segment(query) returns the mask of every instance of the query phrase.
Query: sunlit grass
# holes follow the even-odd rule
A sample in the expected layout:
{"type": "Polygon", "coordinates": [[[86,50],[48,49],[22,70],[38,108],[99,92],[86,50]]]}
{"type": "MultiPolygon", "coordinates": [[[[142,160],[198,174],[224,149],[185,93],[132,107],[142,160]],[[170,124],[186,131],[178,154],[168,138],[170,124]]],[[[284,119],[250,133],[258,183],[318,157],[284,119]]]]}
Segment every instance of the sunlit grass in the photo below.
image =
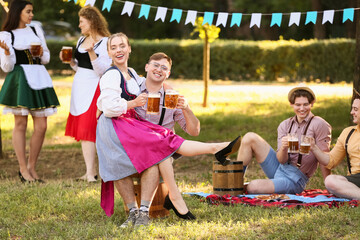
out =
{"type": "MultiPolygon", "coordinates": [[[[318,239],[359,239],[360,215],[359,208],[342,207],[330,209],[326,207],[304,209],[290,209],[251,207],[241,205],[229,206],[217,206],[209,205],[197,198],[183,195],[189,208],[198,218],[195,222],[180,221],[171,211],[170,217],[153,221],[149,227],[137,229],[120,229],[119,225],[127,218],[119,194],[115,194],[115,214],[110,218],[105,215],[100,207],[100,184],[89,184],[75,181],[64,176],[68,170],[67,161],[82,161],[81,151],[75,152],[81,146],[70,138],[63,135],[70,105],[71,77],[58,77],[54,83],[61,105],[58,109],[58,114],[48,118],[48,129],[41,157],[60,156],[64,152],[74,152],[68,158],[44,167],[51,168],[50,176],[46,184],[35,185],[21,184],[18,179],[8,178],[9,174],[0,170],[0,239],[318,239]]],[[[219,82],[215,81],[210,84],[208,107],[202,108],[203,92],[203,83],[199,81],[177,81],[170,82],[181,94],[185,95],[192,109],[201,122],[201,132],[199,137],[190,137],[180,129],[176,129],[177,133],[186,138],[209,142],[227,141],[241,134],[251,131],[259,133],[276,148],[276,130],[279,123],[294,114],[287,101],[287,93],[295,84],[271,84],[219,82]]],[[[333,144],[343,128],[349,125],[350,98],[352,93],[352,86],[348,84],[313,84],[309,84],[317,95],[317,101],[313,109],[314,113],[323,117],[333,126],[333,144]]],[[[180,158],[174,162],[175,177],[181,192],[212,192],[212,165],[213,157],[204,155],[194,158],[180,158]]],[[[1,124],[3,144],[5,151],[12,151],[11,136],[13,125],[13,115],[1,115],[1,124]]],[[[248,168],[244,181],[265,177],[260,167],[253,163],[248,168]]],[[[308,184],[307,189],[324,188],[322,175],[317,171],[308,184]]],[[[346,164],[342,163],[332,173],[344,175],[346,171],[346,164]]],[[[32,130],[32,122],[29,118],[28,138],[32,130]]]]}

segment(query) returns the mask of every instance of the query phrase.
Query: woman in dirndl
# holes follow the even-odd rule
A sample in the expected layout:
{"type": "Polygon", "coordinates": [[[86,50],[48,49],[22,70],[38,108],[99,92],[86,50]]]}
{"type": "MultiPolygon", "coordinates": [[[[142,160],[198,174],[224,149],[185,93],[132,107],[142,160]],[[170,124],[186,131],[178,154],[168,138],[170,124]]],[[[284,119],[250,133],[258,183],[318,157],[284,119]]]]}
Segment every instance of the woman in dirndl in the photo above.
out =
{"type": "MultiPolygon", "coordinates": [[[[208,143],[186,140],[176,134],[171,130],[144,120],[137,115],[134,108],[145,106],[148,94],[140,93],[140,78],[136,77],[133,70],[128,68],[127,62],[131,49],[127,36],[121,32],[108,37],[108,51],[114,65],[100,78],[100,95],[98,99],[97,106],[101,113],[98,121],[96,143],[99,162],[100,175],[105,184],[105,189],[108,184],[136,173],[140,173],[153,165],[159,164],[159,169],[165,183],[169,189],[169,196],[167,202],[167,207],[172,208],[179,217],[190,220],[195,218],[188,209],[184,201],[173,177],[168,171],[173,171],[169,157],[176,153],[186,156],[193,156],[203,154],[215,154],[216,159],[223,163],[226,163],[226,156],[237,151],[240,145],[240,136],[231,142],[213,143],[208,143]]],[[[169,72],[165,73],[157,71],[155,65],[148,63],[150,71],[155,72],[156,77],[164,77],[170,73],[170,63],[166,62],[169,72]]]]}
{"type": "Polygon", "coordinates": [[[43,64],[49,63],[50,57],[50,53],[47,47],[42,29],[38,26],[32,27],[28,26],[32,20],[33,16],[33,4],[28,1],[21,0],[17,1],[13,1],[2,29],[0,40],[1,69],[8,74],[0,92],[0,104],[4,105],[3,114],[10,113],[14,114],[15,125],[13,131],[12,142],[19,164],[19,177],[22,182],[44,182],[40,178],[36,171],[36,165],[44,140],[47,127],[47,117],[56,113],[59,102],[53,87],[51,78],[43,64]],[[30,140],[30,147],[28,160],[26,157],[26,132],[29,113],[33,119],[34,130],[30,140]],[[41,43],[40,52],[39,56],[33,57],[29,49],[32,42],[41,43]]]}
{"type": "MultiPolygon", "coordinates": [[[[96,7],[87,6],[79,10],[79,27],[83,36],[79,38],[74,54],[75,58],[71,61],[70,66],[76,71],[72,87],[70,108],[70,112],[67,121],[65,135],[73,137],[78,141],[81,141],[81,145],[86,168],[86,173],[79,179],[91,182],[97,182],[96,157],[96,149],[95,145],[96,135],[96,126],[97,122],[96,117],[96,102],[100,92],[98,84],[101,76],[111,65],[111,60],[107,53],[107,40],[110,34],[106,20],[101,13],[96,7]]],[[[62,59],[61,53],[59,58],[62,59]]]]}

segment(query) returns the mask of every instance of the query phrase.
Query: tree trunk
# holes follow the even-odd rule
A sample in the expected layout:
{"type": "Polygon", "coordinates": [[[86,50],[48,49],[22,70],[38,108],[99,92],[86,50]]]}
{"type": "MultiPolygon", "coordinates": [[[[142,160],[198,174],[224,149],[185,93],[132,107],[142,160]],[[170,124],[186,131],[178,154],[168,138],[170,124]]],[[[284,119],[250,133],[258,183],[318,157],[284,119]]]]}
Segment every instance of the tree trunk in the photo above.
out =
{"type": "Polygon", "coordinates": [[[203,107],[207,107],[208,91],[208,85],[210,68],[209,63],[210,65],[210,44],[209,44],[207,31],[205,29],[205,35],[203,53],[203,72],[204,88],[204,92],[203,107]]]}
{"type": "MultiPolygon", "coordinates": [[[[360,19],[360,15],[359,11],[356,11],[355,17],[356,29],[356,41],[355,60],[354,78],[353,85],[354,89],[359,93],[360,93],[360,81],[359,77],[360,71],[360,25],[359,23],[360,19]]],[[[356,94],[356,93],[354,90],[352,98],[353,100],[356,94]]],[[[357,0],[357,6],[360,6],[360,0],[357,0]]]]}
{"type": "MultiPolygon", "coordinates": [[[[325,25],[322,24],[322,16],[323,14],[318,13],[317,18],[317,20],[314,26],[313,35],[314,33],[314,38],[321,39],[325,39],[326,35],[326,30],[325,25]]],[[[321,0],[312,0],[312,9],[318,11],[323,11],[321,3],[321,0]]]]}

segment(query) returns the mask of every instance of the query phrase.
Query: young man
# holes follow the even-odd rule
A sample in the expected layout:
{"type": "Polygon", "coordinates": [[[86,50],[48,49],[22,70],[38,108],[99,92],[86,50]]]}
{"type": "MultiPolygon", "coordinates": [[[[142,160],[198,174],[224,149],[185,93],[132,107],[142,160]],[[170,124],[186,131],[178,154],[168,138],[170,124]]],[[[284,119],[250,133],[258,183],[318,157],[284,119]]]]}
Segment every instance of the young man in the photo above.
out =
{"type": "MultiPolygon", "coordinates": [[[[254,156],[269,179],[259,179],[251,181],[247,187],[248,193],[262,193],[266,194],[275,193],[301,193],[304,189],[309,179],[317,169],[318,162],[313,153],[306,155],[302,155],[298,153],[288,153],[288,139],[287,134],[294,133],[300,141],[302,135],[310,136],[316,139],[319,147],[324,151],[329,151],[331,139],[331,126],[323,119],[312,114],[311,110],[316,100],[314,92],[309,88],[305,86],[299,86],[290,90],[287,97],[296,115],[281,122],[278,128],[278,147],[276,153],[265,140],[258,135],[251,132],[246,134],[242,139],[241,145],[238,154],[237,160],[243,162],[245,170],[254,156]]],[[[324,178],[330,173],[322,169],[324,178]]]]}
{"type": "Polygon", "coordinates": [[[360,200],[360,95],[357,95],[353,101],[352,108],[350,113],[356,126],[347,127],[343,130],[338,139],[334,148],[328,153],[324,153],[318,145],[318,142],[314,141],[312,143],[311,149],[314,154],[321,164],[325,165],[329,170],[337,166],[347,155],[348,165],[348,176],[334,175],[329,175],[325,180],[325,187],[332,193],[340,197],[360,200]]]}
{"type": "MultiPolygon", "coordinates": [[[[153,115],[147,114],[145,108],[141,107],[137,107],[136,110],[137,114],[142,118],[155,124],[161,125],[169,129],[173,130],[175,123],[178,123],[182,129],[192,136],[198,136],[200,132],[200,122],[193,113],[186,99],[180,95],[176,109],[167,109],[163,107],[165,92],[164,87],[164,83],[170,74],[172,62],[171,58],[164,53],[159,52],[152,55],[145,67],[146,73],[146,79],[144,79],[140,87],[141,93],[160,93],[160,115],[153,115]]],[[[141,206],[138,208],[135,197],[133,181],[131,177],[127,177],[116,182],[115,186],[122,197],[130,212],[128,219],[120,226],[126,227],[132,224],[136,226],[141,225],[147,225],[149,222],[149,208],[153,197],[159,183],[159,172],[158,165],[155,165],[144,171],[141,175],[141,206]]],[[[173,173],[173,169],[169,169],[169,172],[173,173]]],[[[167,166],[169,168],[173,166],[167,166]]]]}

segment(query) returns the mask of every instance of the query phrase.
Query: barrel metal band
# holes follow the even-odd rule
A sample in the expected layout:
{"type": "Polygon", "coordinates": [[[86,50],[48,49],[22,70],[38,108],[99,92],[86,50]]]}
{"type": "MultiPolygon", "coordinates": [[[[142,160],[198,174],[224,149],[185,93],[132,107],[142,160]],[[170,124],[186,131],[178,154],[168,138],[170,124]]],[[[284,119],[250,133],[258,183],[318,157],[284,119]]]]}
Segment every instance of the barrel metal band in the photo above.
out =
{"type": "Polygon", "coordinates": [[[214,170],[214,173],[236,173],[243,172],[243,170],[214,170]]]}

